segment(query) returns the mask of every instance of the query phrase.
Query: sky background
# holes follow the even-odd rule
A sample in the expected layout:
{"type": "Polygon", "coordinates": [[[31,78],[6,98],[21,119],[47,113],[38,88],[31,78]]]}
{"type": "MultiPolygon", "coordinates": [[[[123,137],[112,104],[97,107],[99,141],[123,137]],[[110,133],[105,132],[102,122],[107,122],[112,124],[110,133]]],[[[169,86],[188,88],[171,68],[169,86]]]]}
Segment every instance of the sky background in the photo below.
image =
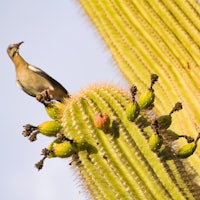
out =
{"type": "Polygon", "coordinates": [[[41,150],[49,144],[53,140],[46,137],[39,135],[37,142],[31,143],[21,135],[23,128],[22,126],[28,123],[33,125],[37,125],[49,119],[42,105],[33,98],[24,93],[16,86],[14,65],[8,56],[6,50],[9,44],[16,43],[24,41],[20,49],[21,55],[31,64],[41,68],[57,80],[65,87],[69,90],[72,95],[78,92],[93,83],[113,83],[126,88],[125,82],[115,66],[111,56],[107,50],[100,37],[78,4],[76,0],[61,0],[57,1],[49,0],[37,0],[33,1],[21,0],[16,1],[12,0],[0,0],[0,7],[0,88],[1,94],[0,103],[1,109],[0,113],[1,137],[0,153],[1,161],[0,171],[1,185],[1,190],[0,199],[5,200],[38,200],[42,199],[55,200],[85,200],[89,197],[84,193],[77,173],[69,165],[70,159],[47,159],[42,170],[38,172],[33,165],[41,159],[41,150]]]}

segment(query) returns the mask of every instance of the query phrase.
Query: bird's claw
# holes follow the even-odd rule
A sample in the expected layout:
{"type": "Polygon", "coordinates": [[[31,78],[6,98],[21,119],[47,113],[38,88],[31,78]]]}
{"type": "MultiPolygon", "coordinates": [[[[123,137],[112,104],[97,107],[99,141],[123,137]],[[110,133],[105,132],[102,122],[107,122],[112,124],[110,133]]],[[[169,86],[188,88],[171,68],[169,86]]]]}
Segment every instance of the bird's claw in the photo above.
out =
{"type": "Polygon", "coordinates": [[[50,102],[53,100],[53,96],[51,95],[49,90],[47,90],[49,89],[45,90],[42,92],[37,94],[36,97],[36,98],[38,101],[46,106],[47,106],[52,103],[50,102]]]}

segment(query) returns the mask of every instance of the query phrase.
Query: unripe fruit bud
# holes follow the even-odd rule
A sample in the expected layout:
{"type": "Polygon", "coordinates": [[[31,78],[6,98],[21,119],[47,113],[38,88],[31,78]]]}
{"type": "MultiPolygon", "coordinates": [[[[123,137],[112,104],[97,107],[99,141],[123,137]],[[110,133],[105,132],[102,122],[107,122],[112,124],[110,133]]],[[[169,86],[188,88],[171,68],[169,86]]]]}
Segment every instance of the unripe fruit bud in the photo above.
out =
{"type": "Polygon", "coordinates": [[[106,113],[102,114],[98,113],[94,118],[94,125],[98,128],[104,131],[108,130],[108,129],[110,125],[110,119],[108,115],[106,113]]]}
{"type": "Polygon", "coordinates": [[[43,135],[50,136],[56,136],[56,134],[60,131],[61,127],[61,124],[57,121],[47,121],[45,122],[44,122],[37,127],[39,132],[43,134],[43,135]]]}
{"type": "Polygon", "coordinates": [[[145,92],[146,93],[141,94],[140,99],[139,97],[138,103],[140,107],[140,109],[146,109],[152,106],[155,98],[155,95],[153,91],[149,90],[145,92]]]}
{"type": "Polygon", "coordinates": [[[160,116],[157,120],[158,124],[158,128],[161,129],[168,129],[170,126],[172,122],[172,118],[171,115],[162,115],[164,116],[160,116]]]}
{"type": "Polygon", "coordinates": [[[128,104],[126,110],[126,115],[128,119],[128,120],[133,122],[138,116],[140,112],[140,108],[137,102],[132,102],[128,104]]]}
{"type": "Polygon", "coordinates": [[[143,93],[140,97],[138,101],[138,103],[140,107],[140,109],[146,109],[152,106],[155,98],[155,96],[153,88],[154,84],[156,83],[158,79],[158,75],[156,74],[151,74],[151,83],[149,88],[147,92],[143,93]]]}
{"type": "Polygon", "coordinates": [[[60,112],[64,105],[60,103],[55,103],[51,104],[45,107],[46,111],[50,118],[55,119],[53,120],[58,120],[60,116],[60,112]]]}
{"type": "Polygon", "coordinates": [[[175,112],[177,112],[182,109],[182,104],[179,102],[177,102],[171,111],[168,115],[165,115],[161,116],[157,119],[158,129],[168,129],[170,126],[172,122],[172,117],[171,115],[175,112]]]}
{"type": "Polygon", "coordinates": [[[152,134],[150,138],[149,139],[149,144],[150,148],[152,151],[156,151],[161,148],[161,147],[163,143],[163,137],[160,135],[156,134],[152,134]]]}
{"type": "Polygon", "coordinates": [[[196,149],[197,145],[195,142],[191,142],[191,143],[185,145],[181,148],[180,149],[177,154],[178,156],[178,157],[182,158],[186,158],[192,155],[196,149]]]}
{"type": "Polygon", "coordinates": [[[54,141],[54,142],[50,144],[48,148],[51,152],[48,157],[59,157],[64,158],[69,157],[74,153],[74,149],[70,142],[66,141],[65,141],[61,143],[54,141]]]}

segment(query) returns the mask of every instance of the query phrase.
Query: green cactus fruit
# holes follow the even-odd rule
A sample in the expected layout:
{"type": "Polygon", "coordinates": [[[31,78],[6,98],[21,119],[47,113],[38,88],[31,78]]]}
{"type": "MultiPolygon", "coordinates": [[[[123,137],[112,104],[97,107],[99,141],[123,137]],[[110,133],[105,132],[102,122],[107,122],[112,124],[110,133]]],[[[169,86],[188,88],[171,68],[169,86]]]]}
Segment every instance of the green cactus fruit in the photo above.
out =
{"type": "Polygon", "coordinates": [[[161,135],[157,134],[152,134],[150,138],[149,139],[149,145],[151,150],[155,152],[156,151],[160,149],[163,143],[163,137],[161,135]]]}
{"type": "Polygon", "coordinates": [[[155,97],[154,91],[153,87],[155,83],[156,83],[158,79],[158,75],[156,74],[151,74],[151,83],[149,88],[148,91],[144,92],[146,93],[141,94],[140,99],[139,97],[138,103],[140,107],[140,109],[144,109],[151,108],[152,104],[153,105],[155,97]]]}
{"type": "Polygon", "coordinates": [[[189,143],[185,145],[181,148],[180,149],[177,154],[178,156],[178,157],[182,158],[186,158],[192,155],[196,149],[197,145],[195,142],[190,142],[192,143],[189,143]]]}
{"type": "Polygon", "coordinates": [[[157,122],[158,129],[168,129],[170,126],[172,122],[172,114],[175,112],[177,112],[182,109],[182,104],[179,102],[177,102],[168,115],[165,115],[161,116],[156,120],[157,122]]]}
{"type": "Polygon", "coordinates": [[[44,135],[49,136],[56,136],[56,134],[60,131],[61,127],[61,124],[57,121],[47,121],[45,122],[44,122],[39,125],[38,125],[37,129],[38,127],[38,131],[44,135]]]}
{"type": "Polygon", "coordinates": [[[172,118],[171,115],[162,115],[164,116],[160,116],[157,120],[158,124],[158,128],[161,129],[168,129],[170,126],[172,122],[172,118]]]}
{"type": "Polygon", "coordinates": [[[98,113],[94,118],[94,125],[98,128],[104,131],[107,131],[110,125],[110,120],[109,116],[105,113],[103,114],[98,113]]]}
{"type": "Polygon", "coordinates": [[[132,102],[128,104],[126,110],[126,115],[128,119],[128,120],[133,122],[138,116],[140,112],[140,108],[137,102],[132,102]]]}
{"type": "Polygon", "coordinates": [[[58,120],[60,116],[60,113],[64,105],[60,103],[55,103],[51,104],[45,107],[46,111],[50,118],[55,119],[53,120],[58,120]]]}
{"type": "Polygon", "coordinates": [[[150,107],[150,105],[151,107],[154,101],[155,97],[155,96],[154,92],[150,90],[146,91],[145,93],[141,94],[140,99],[139,97],[138,103],[140,107],[140,109],[146,109],[150,107]]]}
{"type": "Polygon", "coordinates": [[[74,148],[70,142],[68,141],[61,142],[61,143],[56,141],[56,140],[50,144],[48,148],[51,151],[48,156],[48,157],[52,158],[50,157],[58,157],[63,158],[70,157],[74,152],[74,148]]]}
{"type": "Polygon", "coordinates": [[[189,142],[189,143],[180,148],[177,154],[178,157],[182,158],[186,158],[192,155],[193,154],[197,147],[197,143],[200,138],[200,133],[199,133],[195,141],[192,140],[187,137],[186,138],[189,142]],[[190,142],[191,141],[193,142],[190,142]]]}

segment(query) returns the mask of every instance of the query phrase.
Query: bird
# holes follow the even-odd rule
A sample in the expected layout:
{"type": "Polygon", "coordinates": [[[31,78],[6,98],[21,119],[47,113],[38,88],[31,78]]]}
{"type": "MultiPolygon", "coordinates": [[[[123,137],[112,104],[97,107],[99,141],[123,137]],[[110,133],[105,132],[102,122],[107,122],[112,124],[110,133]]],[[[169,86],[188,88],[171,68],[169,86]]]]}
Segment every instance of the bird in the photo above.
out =
{"type": "Polygon", "coordinates": [[[30,64],[26,61],[24,59],[19,53],[19,47],[24,43],[23,41],[18,43],[9,45],[7,49],[7,52],[10,58],[13,62],[15,66],[16,76],[16,80],[17,84],[24,92],[33,97],[36,97],[37,100],[45,104],[44,98],[46,97],[49,101],[49,99],[59,101],[57,102],[62,102],[65,98],[69,98],[70,96],[69,92],[57,81],[41,69],[35,66],[30,64]]]}

